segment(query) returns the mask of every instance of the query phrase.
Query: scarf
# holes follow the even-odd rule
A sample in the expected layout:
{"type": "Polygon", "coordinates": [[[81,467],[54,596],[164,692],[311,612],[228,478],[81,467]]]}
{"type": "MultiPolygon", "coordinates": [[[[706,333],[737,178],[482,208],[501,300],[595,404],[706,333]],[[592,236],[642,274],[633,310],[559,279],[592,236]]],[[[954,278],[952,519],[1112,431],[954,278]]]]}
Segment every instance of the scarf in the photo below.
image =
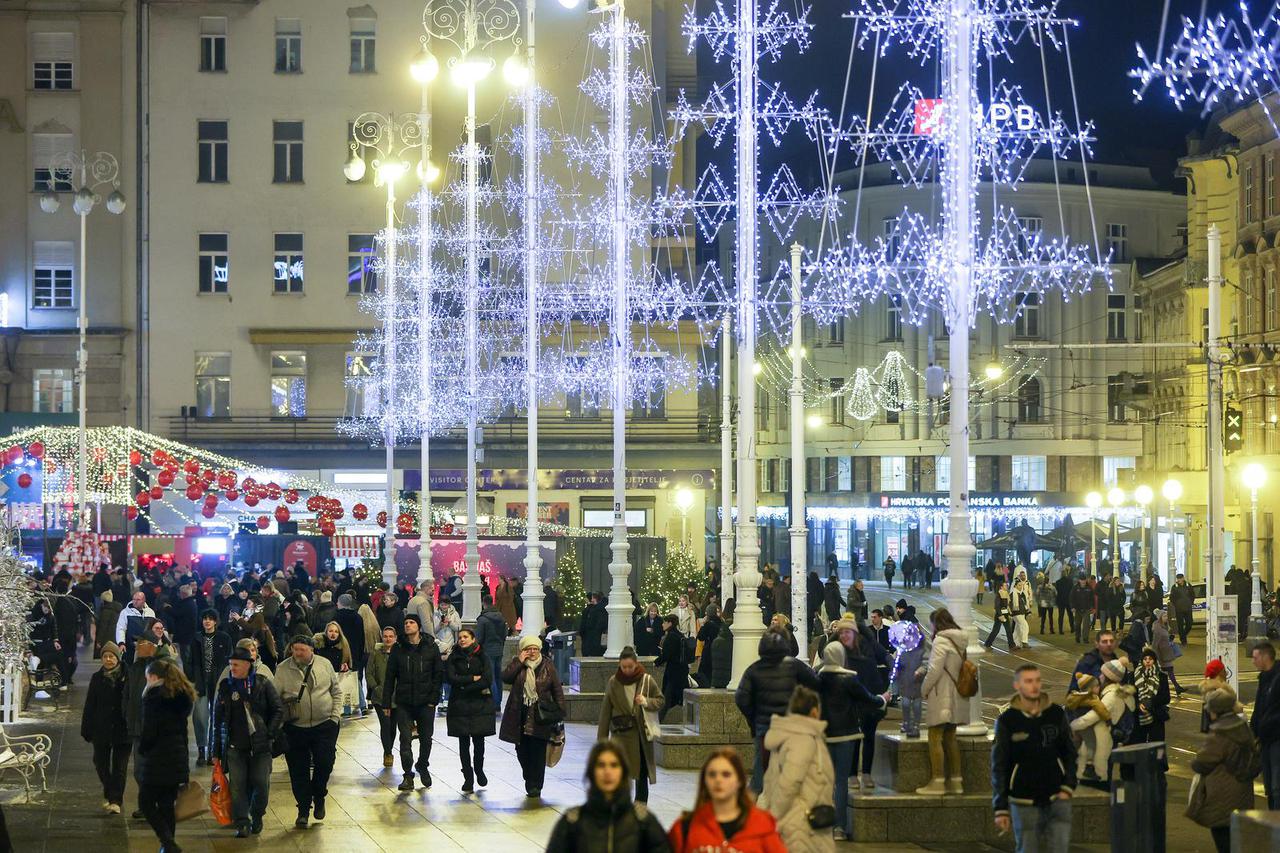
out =
{"type": "Polygon", "coordinates": [[[524,706],[534,706],[538,701],[538,692],[536,682],[536,672],[537,668],[542,661],[540,656],[534,660],[525,660],[524,664],[527,669],[523,686],[524,706]]]}
{"type": "Polygon", "coordinates": [[[116,666],[110,669],[104,667],[100,670],[106,678],[111,681],[118,681],[122,677],[123,671],[123,665],[118,662],[116,666]]]}
{"type": "Polygon", "coordinates": [[[1135,685],[1139,703],[1149,710],[1139,712],[1139,723],[1145,726],[1150,725],[1154,719],[1151,709],[1159,689],[1160,670],[1156,667],[1148,668],[1140,665],[1134,672],[1135,685]]]}
{"type": "Polygon", "coordinates": [[[615,677],[619,683],[625,686],[631,686],[636,684],[644,677],[646,671],[643,665],[638,665],[635,674],[631,676],[626,676],[620,668],[616,672],[615,677]]]}

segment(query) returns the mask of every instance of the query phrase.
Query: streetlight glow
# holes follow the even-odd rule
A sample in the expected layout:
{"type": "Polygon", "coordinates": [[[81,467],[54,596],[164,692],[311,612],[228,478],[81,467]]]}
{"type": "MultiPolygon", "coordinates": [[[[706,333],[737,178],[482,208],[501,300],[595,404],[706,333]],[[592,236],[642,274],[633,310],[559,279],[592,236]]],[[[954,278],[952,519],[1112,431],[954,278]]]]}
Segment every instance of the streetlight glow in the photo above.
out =
{"type": "Polygon", "coordinates": [[[1163,497],[1171,503],[1179,500],[1183,493],[1183,487],[1180,481],[1176,479],[1170,478],[1163,483],[1161,491],[1163,497]]]}
{"type": "Polygon", "coordinates": [[[348,181],[357,182],[363,179],[366,169],[366,164],[353,148],[346,164],[345,163],[343,169],[344,175],[348,181]]]}
{"type": "Polygon", "coordinates": [[[472,88],[489,76],[495,64],[491,58],[482,56],[474,56],[469,54],[463,56],[453,63],[450,73],[452,83],[461,88],[472,88]]]}
{"type": "Polygon", "coordinates": [[[995,362],[991,362],[986,365],[984,369],[984,374],[987,379],[993,381],[1000,379],[1004,372],[1004,368],[999,364],[995,362]]]}
{"type": "Polygon", "coordinates": [[[414,80],[421,84],[431,83],[438,75],[439,69],[439,61],[431,51],[424,46],[417,58],[410,64],[410,73],[414,80]]]}
{"type": "Polygon", "coordinates": [[[1125,491],[1117,486],[1107,492],[1107,502],[1114,508],[1118,508],[1125,503],[1126,496],[1125,491]]]}
{"type": "Polygon", "coordinates": [[[1085,497],[1085,502],[1087,507],[1094,509],[1101,507],[1103,500],[1102,495],[1096,491],[1091,491],[1085,497]]]}
{"type": "Polygon", "coordinates": [[[695,497],[691,489],[685,488],[680,488],[675,492],[674,500],[677,507],[682,512],[688,512],[694,504],[695,497]]]}
{"type": "Polygon", "coordinates": [[[375,164],[375,180],[378,186],[383,186],[389,183],[396,183],[408,170],[408,165],[403,160],[393,159],[375,164]]]}
{"type": "Polygon", "coordinates": [[[416,167],[416,172],[420,181],[427,184],[432,184],[440,177],[440,169],[429,160],[420,160],[416,167]]]}
{"type": "Polygon", "coordinates": [[[814,429],[820,428],[823,424],[823,419],[821,415],[814,413],[810,413],[806,419],[806,423],[809,428],[814,429]]]}
{"type": "Polygon", "coordinates": [[[1137,503],[1144,507],[1150,504],[1154,497],[1154,491],[1148,486],[1144,484],[1139,486],[1135,489],[1134,498],[1137,503]]]}
{"type": "Polygon", "coordinates": [[[1250,463],[1242,470],[1242,481],[1251,491],[1256,491],[1264,486],[1267,478],[1267,473],[1265,467],[1258,463],[1250,463]]]}
{"type": "Polygon", "coordinates": [[[514,88],[522,88],[528,85],[532,76],[531,69],[518,52],[508,57],[503,64],[503,75],[507,83],[514,88]]]}

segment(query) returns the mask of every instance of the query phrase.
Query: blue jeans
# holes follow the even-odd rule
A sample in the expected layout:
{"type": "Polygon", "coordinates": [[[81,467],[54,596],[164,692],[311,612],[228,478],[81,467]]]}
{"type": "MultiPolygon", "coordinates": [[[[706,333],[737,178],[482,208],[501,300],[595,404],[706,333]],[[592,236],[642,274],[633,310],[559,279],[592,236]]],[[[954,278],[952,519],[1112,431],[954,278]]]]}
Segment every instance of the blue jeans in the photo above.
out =
{"type": "Polygon", "coordinates": [[[492,671],[492,697],[496,711],[501,711],[502,691],[501,673],[503,668],[503,656],[501,654],[488,656],[492,671]]]}
{"type": "Polygon", "coordinates": [[[1280,741],[1275,741],[1262,746],[1261,752],[1262,768],[1262,775],[1267,801],[1267,808],[1271,810],[1280,809],[1280,741]]]}
{"type": "Polygon", "coordinates": [[[758,796],[763,791],[763,781],[768,761],[768,754],[764,746],[764,734],[759,734],[754,737],[755,750],[750,787],[751,791],[758,796]]]}
{"type": "Polygon", "coordinates": [[[1016,853],[1068,853],[1071,833],[1071,800],[1054,799],[1048,806],[1010,804],[1012,826],[1016,844],[1016,853]]]}
{"type": "Polygon", "coordinates": [[[849,778],[854,772],[854,761],[856,753],[857,741],[852,740],[827,744],[834,770],[834,780],[833,803],[836,815],[835,827],[850,835],[850,826],[848,820],[849,778]]]}
{"type": "Polygon", "coordinates": [[[230,787],[232,805],[233,823],[237,825],[262,822],[268,805],[272,759],[269,751],[252,754],[247,750],[228,747],[226,770],[230,787]]]}
{"type": "Polygon", "coordinates": [[[208,696],[198,696],[193,707],[192,718],[196,743],[199,755],[206,755],[208,750],[208,733],[210,718],[210,701],[208,696]]]}

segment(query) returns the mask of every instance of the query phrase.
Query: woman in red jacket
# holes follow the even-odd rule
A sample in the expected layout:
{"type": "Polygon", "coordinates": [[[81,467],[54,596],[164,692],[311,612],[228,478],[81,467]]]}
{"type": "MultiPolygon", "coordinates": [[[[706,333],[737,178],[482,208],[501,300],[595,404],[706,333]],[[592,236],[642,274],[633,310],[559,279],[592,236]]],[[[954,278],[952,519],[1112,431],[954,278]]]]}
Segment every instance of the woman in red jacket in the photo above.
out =
{"type": "Polygon", "coordinates": [[[713,751],[702,766],[696,802],[692,812],[686,812],[670,829],[669,838],[673,853],[712,853],[730,848],[737,853],[788,853],[777,830],[774,817],[754,804],[742,759],[736,749],[725,747],[713,751]]]}

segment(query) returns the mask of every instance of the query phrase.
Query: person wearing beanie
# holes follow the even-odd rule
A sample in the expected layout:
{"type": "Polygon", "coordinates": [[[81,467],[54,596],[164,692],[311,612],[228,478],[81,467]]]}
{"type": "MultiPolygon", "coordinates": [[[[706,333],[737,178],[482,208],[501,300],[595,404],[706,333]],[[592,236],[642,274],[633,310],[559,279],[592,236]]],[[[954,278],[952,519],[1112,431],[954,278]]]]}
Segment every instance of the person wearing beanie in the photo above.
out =
{"type": "MultiPolygon", "coordinates": [[[[1106,777],[1110,754],[1117,741],[1122,744],[1135,723],[1136,700],[1134,686],[1123,683],[1127,674],[1127,667],[1123,659],[1114,659],[1102,665],[1100,677],[1096,680],[1087,675],[1080,675],[1076,680],[1082,691],[1092,694],[1096,685],[1101,685],[1098,695],[1098,702],[1088,701],[1089,710],[1071,722],[1071,730],[1080,734],[1083,743],[1077,757],[1077,774],[1081,779],[1096,782],[1106,777]]],[[[1068,699],[1069,706],[1074,695],[1068,699]]]]}
{"type": "Polygon", "coordinates": [[[103,809],[111,814],[121,814],[128,765],[132,747],[124,712],[126,697],[126,679],[119,648],[114,642],[106,641],[100,651],[102,666],[90,679],[81,722],[81,737],[93,746],[93,763],[103,787],[103,809]]]}
{"type": "Polygon", "coordinates": [[[1240,707],[1235,693],[1229,686],[1211,689],[1204,697],[1205,708],[1210,718],[1209,736],[1191,764],[1191,769],[1200,776],[1198,784],[1193,790],[1186,811],[1186,816],[1196,823],[1209,829],[1218,853],[1231,853],[1231,815],[1238,810],[1254,809],[1253,781],[1263,767],[1258,745],[1247,723],[1236,709],[1240,707]]]}
{"type": "Polygon", "coordinates": [[[555,666],[543,652],[543,641],[539,636],[525,635],[519,639],[518,654],[503,670],[502,679],[510,688],[499,731],[500,740],[514,744],[524,780],[528,798],[540,798],[545,779],[547,747],[552,739],[563,734],[562,725],[566,712],[563,689],[555,666]]]}
{"type": "Polygon", "coordinates": [[[236,648],[230,656],[228,677],[219,681],[212,707],[209,755],[214,762],[221,762],[226,769],[231,793],[233,822],[237,828],[237,837],[243,838],[261,833],[269,798],[273,745],[282,730],[284,721],[283,704],[273,682],[256,676],[253,656],[247,648],[236,648]]]}
{"type": "Polygon", "coordinates": [[[341,689],[336,674],[328,661],[315,653],[314,644],[309,634],[292,637],[289,656],[276,669],[276,686],[285,708],[284,732],[287,744],[285,755],[298,814],[294,827],[305,829],[312,814],[316,821],[322,821],[326,813],[327,784],[334,764],[341,713],[341,689]]]}
{"type": "Polygon", "coordinates": [[[863,738],[860,721],[867,713],[882,712],[889,700],[889,693],[879,695],[871,694],[858,678],[857,673],[845,667],[845,648],[838,642],[830,642],[823,649],[817,675],[821,700],[821,718],[827,722],[826,741],[835,776],[833,803],[836,811],[835,834],[836,840],[847,838],[850,829],[848,821],[848,794],[850,778],[857,779],[856,764],[858,741],[863,738]]]}
{"type": "Polygon", "coordinates": [[[201,614],[200,631],[192,641],[188,657],[191,679],[196,691],[196,699],[193,709],[192,717],[197,748],[197,767],[206,764],[208,760],[209,723],[211,712],[211,703],[216,691],[218,679],[226,666],[232,652],[233,644],[231,637],[219,628],[218,612],[210,607],[201,614]]]}
{"type": "Polygon", "coordinates": [[[419,743],[419,754],[416,769],[424,787],[430,789],[432,782],[429,767],[436,708],[440,701],[444,676],[444,664],[434,637],[423,634],[418,617],[406,614],[403,618],[402,641],[395,644],[388,658],[381,702],[385,716],[394,713],[398,729],[401,764],[404,776],[398,790],[410,791],[414,789],[414,759],[412,747],[412,734],[416,724],[419,743]]]}
{"type": "Polygon", "coordinates": [[[821,686],[816,675],[807,665],[790,656],[790,639],[770,630],[761,637],[758,648],[759,659],[750,664],[744,672],[735,691],[735,703],[751,728],[756,744],[756,749],[751,784],[752,790],[758,792],[763,789],[763,781],[768,759],[762,741],[774,715],[784,715],[795,687],[801,685],[819,691],[821,686]]]}

